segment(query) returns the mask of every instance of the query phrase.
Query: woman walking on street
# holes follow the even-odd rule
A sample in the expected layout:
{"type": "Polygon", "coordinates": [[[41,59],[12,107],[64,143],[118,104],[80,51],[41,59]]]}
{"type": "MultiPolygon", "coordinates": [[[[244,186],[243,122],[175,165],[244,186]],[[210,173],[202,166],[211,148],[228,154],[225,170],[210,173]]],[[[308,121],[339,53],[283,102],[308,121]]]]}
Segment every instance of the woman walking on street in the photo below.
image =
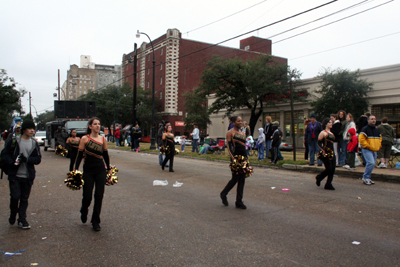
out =
{"type": "Polygon", "coordinates": [[[97,231],[101,231],[100,222],[100,215],[105,186],[107,172],[111,174],[110,162],[107,147],[107,142],[103,136],[99,135],[100,129],[100,120],[97,118],[93,118],[88,121],[87,135],[83,136],[79,144],[78,154],[75,165],[75,169],[78,170],[84,152],[86,154],[83,167],[83,181],[84,179],[82,206],[80,211],[81,213],[81,219],[82,223],[86,223],[87,219],[88,209],[92,200],[93,187],[95,189],[94,198],[94,203],[93,212],[91,220],[93,230],[97,231]],[[106,165],[107,171],[104,166],[106,165]]]}
{"type": "Polygon", "coordinates": [[[323,161],[325,168],[326,169],[316,176],[316,182],[317,186],[320,186],[322,180],[327,176],[328,176],[324,189],[329,190],[336,190],[332,185],[333,178],[335,171],[335,156],[333,150],[333,144],[335,137],[330,130],[332,127],[332,122],[330,118],[323,119],[322,125],[323,131],[319,134],[318,139],[320,144],[321,150],[331,155],[326,157],[323,161]]]}
{"type": "Polygon", "coordinates": [[[70,158],[70,162],[69,171],[72,171],[73,169],[77,154],[78,154],[79,145],[80,141],[80,138],[78,137],[75,129],[72,129],[70,135],[70,136],[66,141],[67,144],[69,144],[69,150],[68,150],[70,158]]]}
{"type": "MultiPolygon", "coordinates": [[[[227,132],[226,139],[228,143],[227,148],[232,162],[234,161],[234,157],[238,155],[245,157],[247,160],[246,147],[246,138],[245,133],[241,132],[240,130],[242,126],[242,117],[234,116],[230,118],[233,124],[233,128],[227,132]]],[[[225,206],[228,206],[227,195],[233,187],[237,184],[236,207],[236,208],[245,209],[247,208],[242,201],[246,174],[242,173],[236,173],[232,171],[232,178],[220,194],[222,202],[225,206]]]]}
{"type": "Polygon", "coordinates": [[[394,139],[396,136],[394,130],[392,126],[388,124],[388,119],[389,118],[385,117],[381,120],[382,124],[378,126],[379,133],[380,131],[382,138],[382,146],[378,152],[378,158],[380,158],[381,163],[376,167],[380,168],[387,168],[389,161],[391,153],[391,148],[394,143],[394,139]]]}
{"type": "Polygon", "coordinates": [[[163,171],[165,166],[169,159],[169,172],[174,172],[173,167],[174,158],[175,150],[174,134],[172,132],[172,127],[170,124],[166,124],[166,132],[163,134],[162,139],[164,149],[169,152],[165,152],[166,156],[162,164],[162,169],[163,171]]]}

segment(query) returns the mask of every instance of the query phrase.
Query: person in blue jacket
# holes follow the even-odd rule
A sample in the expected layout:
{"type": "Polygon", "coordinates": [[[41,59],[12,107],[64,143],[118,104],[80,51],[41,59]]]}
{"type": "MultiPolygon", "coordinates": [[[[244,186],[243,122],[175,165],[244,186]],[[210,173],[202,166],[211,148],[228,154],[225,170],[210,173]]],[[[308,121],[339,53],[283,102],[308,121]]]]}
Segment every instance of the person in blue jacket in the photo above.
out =
{"type": "MultiPolygon", "coordinates": [[[[312,120],[311,121],[307,126],[304,137],[305,141],[308,142],[310,157],[310,161],[309,165],[311,166],[315,165],[315,154],[319,152],[319,149],[317,145],[319,135],[322,130],[322,128],[321,123],[316,120],[316,118],[315,114],[311,114],[310,119],[312,120]]],[[[322,162],[317,158],[318,166],[322,166],[322,162]]]]}
{"type": "Polygon", "coordinates": [[[18,213],[18,227],[25,229],[30,229],[30,226],[26,219],[26,213],[28,205],[28,201],[35,176],[35,169],[34,165],[40,164],[41,160],[41,155],[38,143],[32,138],[36,128],[34,122],[30,120],[27,120],[23,122],[21,129],[22,135],[7,141],[2,157],[7,167],[10,192],[10,213],[9,222],[12,226],[15,224],[17,215],[18,213]]]}

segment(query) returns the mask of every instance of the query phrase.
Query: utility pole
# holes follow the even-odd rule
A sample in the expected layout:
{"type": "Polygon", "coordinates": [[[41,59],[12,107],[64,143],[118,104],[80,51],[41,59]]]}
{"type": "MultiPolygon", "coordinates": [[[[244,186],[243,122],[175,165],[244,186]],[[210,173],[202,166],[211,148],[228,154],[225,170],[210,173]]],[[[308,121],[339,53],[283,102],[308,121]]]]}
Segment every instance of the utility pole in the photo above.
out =
{"type": "Polygon", "coordinates": [[[60,69],[58,69],[58,99],[60,102],[60,69]]]}
{"type": "Polygon", "coordinates": [[[134,72],[133,83],[133,125],[131,126],[135,127],[136,123],[136,118],[137,100],[137,45],[138,44],[134,43],[134,52],[133,71],[134,72]]]}
{"type": "Polygon", "coordinates": [[[31,111],[31,92],[29,92],[29,112],[31,119],[33,119],[31,111]]]}

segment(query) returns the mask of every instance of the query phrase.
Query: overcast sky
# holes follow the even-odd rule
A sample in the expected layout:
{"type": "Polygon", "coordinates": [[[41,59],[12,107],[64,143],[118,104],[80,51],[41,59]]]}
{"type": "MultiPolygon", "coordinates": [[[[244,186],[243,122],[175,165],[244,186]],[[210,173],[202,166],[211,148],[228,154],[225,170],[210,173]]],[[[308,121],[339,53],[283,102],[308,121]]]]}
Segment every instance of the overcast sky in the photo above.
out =
{"type": "MultiPolygon", "coordinates": [[[[331,1],[324,0],[211,0],[194,1],[188,0],[159,0],[137,1],[122,0],[104,1],[94,0],[66,1],[22,0],[16,1],[0,0],[1,7],[0,26],[1,37],[0,48],[0,68],[5,69],[10,77],[14,77],[20,88],[24,88],[32,94],[33,115],[53,108],[53,94],[58,83],[58,68],[61,72],[61,86],[64,81],[70,64],[80,64],[80,55],[90,55],[96,64],[121,64],[122,54],[132,52],[135,42],[139,45],[148,39],[144,38],[137,39],[135,35],[137,30],[146,32],[153,40],[166,33],[168,28],[176,28],[181,31],[183,38],[210,43],[218,43],[331,1]]],[[[362,4],[313,23],[271,38],[273,55],[288,58],[290,66],[303,72],[302,78],[312,78],[325,68],[365,69],[394,64],[400,64],[400,1],[396,0],[374,9],[338,22],[333,22],[340,19],[384,3],[389,0],[369,0],[362,4]],[[328,23],[332,24],[304,34],[304,32],[328,23]],[[278,41],[297,34],[301,35],[280,42],[278,41]]],[[[356,4],[363,0],[340,0],[326,6],[222,44],[230,47],[239,48],[239,40],[253,35],[267,38],[356,4]]],[[[23,99],[24,109],[29,113],[28,94],[23,99]]]]}

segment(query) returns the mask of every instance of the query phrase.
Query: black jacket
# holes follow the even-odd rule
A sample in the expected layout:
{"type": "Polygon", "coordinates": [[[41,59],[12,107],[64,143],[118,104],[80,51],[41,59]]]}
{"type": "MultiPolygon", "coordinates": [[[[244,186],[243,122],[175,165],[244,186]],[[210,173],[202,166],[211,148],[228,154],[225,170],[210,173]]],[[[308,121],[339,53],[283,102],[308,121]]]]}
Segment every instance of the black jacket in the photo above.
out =
{"type": "Polygon", "coordinates": [[[274,130],[272,129],[273,127],[272,123],[267,124],[269,125],[266,124],[264,127],[264,132],[266,140],[270,140],[274,130]]]}
{"type": "Polygon", "coordinates": [[[367,125],[368,125],[368,117],[364,115],[363,115],[357,120],[356,125],[357,129],[357,133],[359,134],[363,128],[367,125]]]}
{"type": "MultiPolygon", "coordinates": [[[[17,144],[13,150],[11,147],[12,139],[5,144],[5,149],[2,160],[7,164],[9,169],[8,172],[8,180],[12,181],[15,179],[20,165],[16,166],[15,167],[14,163],[17,157],[20,153],[19,146],[20,137],[17,137],[17,144]]],[[[27,162],[28,178],[30,184],[32,185],[35,178],[35,169],[34,165],[37,165],[41,163],[41,155],[39,146],[35,139],[31,139],[34,141],[35,147],[32,152],[27,158],[27,162]]]]}
{"type": "Polygon", "coordinates": [[[334,135],[335,137],[335,142],[337,142],[339,138],[339,134],[341,130],[342,125],[340,121],[338,120],[336,120],[333,124],[332,129],[331,127],[331,131],[334,135]]]}

